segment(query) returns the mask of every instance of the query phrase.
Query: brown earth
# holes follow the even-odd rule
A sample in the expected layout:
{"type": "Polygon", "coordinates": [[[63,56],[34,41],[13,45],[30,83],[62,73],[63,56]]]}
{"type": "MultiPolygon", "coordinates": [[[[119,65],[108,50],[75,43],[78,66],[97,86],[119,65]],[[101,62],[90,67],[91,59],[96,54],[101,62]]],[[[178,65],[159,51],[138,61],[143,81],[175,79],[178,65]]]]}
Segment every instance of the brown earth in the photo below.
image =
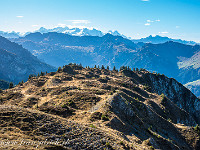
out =
{"type": "Polygon", "coordinates": [[[63,67],[60,71],[53,73],[49,73],[44,76],[37,77],[33,77],[23,85],[19,85],[12,89],[4,90],[0,95],[0,116],[1,120],[0,129],[0,143],[1,149],[96,149],[167,149],[199,149],[199,127],[193,128],[199,122],[193,115],[185,109],[181,108],[172,100],[163,94],[159,95],[154,89],[148,76],[157,76],[156,74],[152,74],[147,71],[131,71],[125,70],[118,72],[105,69],[89,68],[83,68],[77,65],[68,65],[63,67]]]}

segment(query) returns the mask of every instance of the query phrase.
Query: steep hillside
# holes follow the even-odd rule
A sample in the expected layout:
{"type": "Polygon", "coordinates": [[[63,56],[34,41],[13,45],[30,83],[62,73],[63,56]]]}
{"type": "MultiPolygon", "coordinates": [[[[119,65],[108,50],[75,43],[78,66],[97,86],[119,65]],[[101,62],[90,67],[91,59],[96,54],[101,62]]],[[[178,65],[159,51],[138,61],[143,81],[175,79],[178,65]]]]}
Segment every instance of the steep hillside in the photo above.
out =
{"type": "MultiPolygon", "coordinates": [[[[199,110],[200,112],[200,100],[193,95],[189,90],[175,80],[162,75],[149,73],[148,71],[132,71],[125,68],[119,72],[114,70],[110,72],[108,69],[88,68],[84,68],[80,65],[71,64],[58,69],[58,71],[49,73],[45,76],[33,77],[25,83],[14,88],[3,91],[0,95],[1,105],[0,109],[1,125],[0,135],[1,141],[9,140],[18,143],[22,140],[34,143],[28,146],[20,145],[20,149],[32,149],[37,147],[38,141],[56,141],[57,138],[60,145],[54,143],[50,145],[42,143],[38,145],[40,149],[71,149],[150,149],[161,149],[165,150],[174,149],[194,149],[198,150],[200,146],[199,138],[200,130],[196,125],[200,123],[199,110]]],[[[6,144],[3,149],[16,148],[18,144],[14,145],[6,144]]]]}
{"type": "Polygon", "coordinates": [[[0,79],[4,79],[4,80],[17,83],[23,80],[27,80],[30,74],[36,74],[41,72],[42,71],[48,71],[48,72],[56,70],[53,67],[44,63],[43,63],[36,58],[38,57],[33,56],[29,51],[25,49],[21,46],[17,44],[6,39],[7,38],[0,37],[0,79]]]}

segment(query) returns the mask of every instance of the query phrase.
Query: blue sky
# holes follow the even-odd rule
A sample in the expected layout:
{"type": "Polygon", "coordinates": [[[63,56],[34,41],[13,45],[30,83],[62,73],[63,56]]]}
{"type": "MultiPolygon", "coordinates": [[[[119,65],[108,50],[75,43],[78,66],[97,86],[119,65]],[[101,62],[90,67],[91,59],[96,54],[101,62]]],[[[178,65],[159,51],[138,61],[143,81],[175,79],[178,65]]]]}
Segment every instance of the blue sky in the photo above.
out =
{"type": "Polygon", "coordinates": [[[173,38],[179,38],[187,40],[193,40],[200,43],[200,0],[0,0],[0,30],[5,31],[18,31],[22,32],[35,30],[42,26],[48,28],[52,28],[56,26],[68,25],[75,26],[79,26],[94,27],[104,32],[111,30],[117,30],[127,36],[134,38],[139,38],[151,35],[158,35],[167,36],[173,38]]]}

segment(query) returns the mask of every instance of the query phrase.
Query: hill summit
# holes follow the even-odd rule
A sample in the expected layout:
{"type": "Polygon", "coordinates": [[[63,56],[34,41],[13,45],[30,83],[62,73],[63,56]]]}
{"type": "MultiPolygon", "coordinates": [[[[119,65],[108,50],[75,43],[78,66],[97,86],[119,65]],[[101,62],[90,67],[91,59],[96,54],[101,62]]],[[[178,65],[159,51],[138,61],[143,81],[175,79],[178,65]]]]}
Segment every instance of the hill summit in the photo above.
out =
{"type": "Polygon", "coordinates": [[[19,85],[14,88],[5,90],[0,93],[0,99],[1,103],[0,108],[1,128],[0,133],[1,142],[11,141],[19,144],[11,144],[3,145],[3,149],[15,148],[28,149],[128,149],[188,149],[199,149],[200,145],[199,141],[200,129],[198,125],[200,121],[199,113],[200,109],[200,101],[186,88],[174,79],[158,74],[149,72],[143,69],[134,68],[133,71],[128,67],[122,66],[119,71],[114,68],[112,71],[104,67],[85,68],[80,65],[70,64],[58,68],[58,71],[40,75],[36,77],[30,77],[28,81],[19,85]],[[20,144],[22,140],[33,144],[20,144]],[[49,144],[39,141],[54,141],[49,144]]]}

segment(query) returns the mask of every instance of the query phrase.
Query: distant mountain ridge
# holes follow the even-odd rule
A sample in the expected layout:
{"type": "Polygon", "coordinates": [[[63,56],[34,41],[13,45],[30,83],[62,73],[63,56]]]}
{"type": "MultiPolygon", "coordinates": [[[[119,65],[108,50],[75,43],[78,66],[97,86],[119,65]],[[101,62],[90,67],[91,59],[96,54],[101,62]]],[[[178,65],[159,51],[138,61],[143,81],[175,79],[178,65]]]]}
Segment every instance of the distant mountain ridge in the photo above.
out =
{"type": "Polygon", "coordinates": [[[122,36],[122,37],[130,39],[131,38],[129,38],[115,30],[115,31],[110,30],[106,33],[103,32],[95,28],[83,27],[71,27],[65,26],[67,27],[57,27],[50,29],[49,29],[42,27],[39,29],[32,32],[27,32],[23,33],[12,31],[13,32],[8,32],[0,31],[0,36],[2,36],[6,38],[16,38],[23,37],[31,33],[35,33],[37,32],[44,33],[53,32],[62,33],[75,36],[96,36],[101,37],[108,33],[113,35],[116,36],[122,36]]]}
{"type": "Polygon", "coordinates": [[[193,45],[197,44],[197,43],[193,41],[189,41],[178,39],[174,39],[166,37],[163,37],[158,35],[154,36],[150,35],[149,37],[138,39],[134,39],[131,41],[136,42],[150,43],[155,44],[164,43],[170,41],[176,42],[188,45],[193,45]]]}
{"type": "Polygon", "coordinates": [[[145,38],[137,39],[133,39],[130,37],[128,37],[123,34],[122,34],[115,30],[116,31],[109,30],[109,31],[105,33],[95,28],[89,27],[74,27],[66,26],[64,27],[57,27],[48,29],[44,27],[42,27],[39,29],[32,32],[27,32],[23,33],[12,31],[13,32],[8,32],[0,31],[0,36],[2,36],[6,38],[16,38],[23,37],[31,33],[37,33],[35,32],[44,33],[53,32],[62,33],[74,36],[96,36],[101,37],[107,34],[108,33],[115,36],[121,36],[130,40],[131,40],[136,43],[140,42],[145,43],[151,43],[155,44],[164,43],[170,41],[178,42],[183,44],[192,45],[199,44],[193,41],[189,41],[178,39],[174,39],[167,37],[163,37],[158,35],[154,36],[151,35],[145,38]]]}
{"type": "Polygon", "coordinates": [[[58,27],[51,29],[47,29],[43,27],[42,27],[38,30],[34,31],[36,32],[45,33],[52,32],[63,33],[71,35],[80,36],[97,36],[102,37],[104,35],[102,31],[101,33],[101,31],[94,28],[77,28],[79,27],[70,28],[66,26],[67,27],[58,27]]]}
{"type": "Polygon", "coordinates": [[[19,38],[20,37],[20,33],[18,32],[13,32],[15,31],[11,32],[8,32],[0,31],[0,36],[7,38],[19,38]]]}
{"type": "Polygon", "coordinates": [[[110,30],[106,33],[103,32],[99,30],[94,28],[80,27],[71,27],[65,26],[67,27],[58,27],[51,29],[47,29],[43,27],[42,27],[38,30],[34,31],[36,32],[45,33],[52,32],[63,33],[75,36],[97,36],[101,37],[107,34],[107,33],[111,34],[115,36],[122,36],[122,37],[130,39],[131,38],[129,38],[115,30],[115,31],[110,30]]]}

